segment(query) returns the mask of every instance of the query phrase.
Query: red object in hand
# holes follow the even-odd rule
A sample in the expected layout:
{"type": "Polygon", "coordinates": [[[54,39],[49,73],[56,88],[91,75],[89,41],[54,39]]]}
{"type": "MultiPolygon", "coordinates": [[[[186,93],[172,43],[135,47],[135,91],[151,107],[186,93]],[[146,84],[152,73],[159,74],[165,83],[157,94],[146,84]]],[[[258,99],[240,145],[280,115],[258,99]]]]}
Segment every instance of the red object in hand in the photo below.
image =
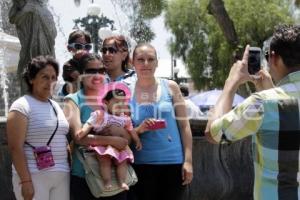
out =
{"type": "Polygon", "coordinates": [[[166,121],[161,119],[162,120],[156,120],[154,124],[147,127],[149,128],[147,129],[154,130],[166,128],[166,121]]]}

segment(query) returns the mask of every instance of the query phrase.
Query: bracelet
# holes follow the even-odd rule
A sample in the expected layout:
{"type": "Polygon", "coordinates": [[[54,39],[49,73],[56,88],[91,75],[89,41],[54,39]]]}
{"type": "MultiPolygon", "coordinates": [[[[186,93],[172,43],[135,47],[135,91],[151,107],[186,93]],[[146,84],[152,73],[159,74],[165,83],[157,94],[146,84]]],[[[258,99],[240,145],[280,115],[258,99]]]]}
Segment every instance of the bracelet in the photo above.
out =
{"type": "Polygon", "coordinates": [[[21,185],[25,183],[32,182],[32,180],[27,180],[23,181],[21,181],[20,180],[19,185],[21,185]]]}

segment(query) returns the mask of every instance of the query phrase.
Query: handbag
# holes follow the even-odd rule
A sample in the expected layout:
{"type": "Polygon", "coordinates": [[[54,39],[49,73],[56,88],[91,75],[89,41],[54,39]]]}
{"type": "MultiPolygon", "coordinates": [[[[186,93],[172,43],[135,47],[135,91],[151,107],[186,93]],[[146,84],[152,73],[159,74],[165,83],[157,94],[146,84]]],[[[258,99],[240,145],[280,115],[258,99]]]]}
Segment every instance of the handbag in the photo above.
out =
{"type": "MultiPolygon", "coordinates": [[[[113,196],[125,190],[123,189],[119,186],[117,177],[115,171],[115,167],[112,167],[112,176],[111,174],[112,180],[112,187],[109,191],[104,189],[104,184],[102,178],[100,174],[99,164],[94,151],[88,150],[85,149],[81,147],[82,148],[76,148],[76,154],[78,158],[83,165],[85,172],[85,179],[90,190],[94,197],[98,198],[100,197],[104,197],[113,196]]],[[[131,186],[137,183],[138,180],[135,172],[131,165],[129,164],[128,166],[126,182],[128,186],[131,186]]]]}

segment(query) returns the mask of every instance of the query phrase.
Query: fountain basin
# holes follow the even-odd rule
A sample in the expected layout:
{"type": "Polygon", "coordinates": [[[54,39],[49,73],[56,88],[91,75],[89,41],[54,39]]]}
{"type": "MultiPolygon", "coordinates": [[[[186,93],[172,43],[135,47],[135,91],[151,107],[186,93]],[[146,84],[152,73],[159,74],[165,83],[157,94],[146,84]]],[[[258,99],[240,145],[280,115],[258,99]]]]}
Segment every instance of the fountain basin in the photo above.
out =
{"type": "MultiPolygon", "coordinates": [[[[253,184],[254,173],[253,169],[251,147],[251,138],[247,138],[238,142],[228,145],[217,145],[211,144],[204,138],[204,132],[207,120],[204,118],[197,120],[190,120],[191,127],[193,135],[193,158],[194,178],[192,184],[189,186],[184,199],[189,200],[207,199],[212,200],[225,199],[238,200],[243,199],[248,200],[252,200],[253,184]]],[[[1,199],[8,200],[14,199],[14,195],[12,190],[11,177],[11,159],[8,152],[5,129],[6,118],[0,117],[0,167],[0,172],[1,176],[0,183],[0,189],[1,199]]]]}

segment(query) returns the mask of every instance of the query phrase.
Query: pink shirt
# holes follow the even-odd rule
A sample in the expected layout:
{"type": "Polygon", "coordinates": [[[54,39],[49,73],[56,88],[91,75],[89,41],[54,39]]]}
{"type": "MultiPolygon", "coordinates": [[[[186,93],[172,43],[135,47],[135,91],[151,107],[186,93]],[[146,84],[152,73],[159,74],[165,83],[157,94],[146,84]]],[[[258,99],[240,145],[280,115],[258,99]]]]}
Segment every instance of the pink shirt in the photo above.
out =
{"type": "Polygon", "coordinates": [[[94,112],[92,112],[90,117],[87,121],[87,123],[91,124],[94,128],[94,132],[98,132],[102,130],[106,127],[112,125],[113,125],[125,128],[129,132],[133,130],[133,126],[132,123],[131,118],[125,115],[124,114],[120,116],[112,115],[102,110],[97,110],[94,112]]]}

